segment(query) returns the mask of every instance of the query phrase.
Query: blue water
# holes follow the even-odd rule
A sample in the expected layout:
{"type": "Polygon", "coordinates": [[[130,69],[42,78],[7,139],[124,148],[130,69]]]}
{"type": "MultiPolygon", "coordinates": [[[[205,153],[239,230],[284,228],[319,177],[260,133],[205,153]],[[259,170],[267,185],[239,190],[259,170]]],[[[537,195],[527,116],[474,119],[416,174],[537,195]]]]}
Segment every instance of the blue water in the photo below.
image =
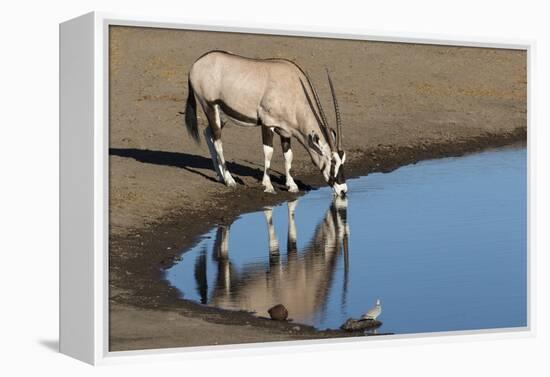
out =
{"type": "Polygon", "coordinates": [[[294,321],[313,325],[320,329],[337,328],[349,317],[356,318],[373,306],[377,298],[381,299],[382,313],[378,319],[383,322],[379,332],[410,333],[527,326],[527,189],[526,148],[517,147],[490,151],[462,157],[427,161],[404,167],[387,174],[377,173],[348,181],[349,193],[347,201],[333,201],[329,188],[309,192],[295,203],[294,220],[296,235],[295,248],[289,235],[288,203],[259,212],[244,214],[231,225],[212,229],[190,250],[182,252],[181,261],[166,272],[166,279],[180,290],[182,298],[233,310],[247,310],[264,317],[269,307],[282,302],[294,321]],[[267,216],[273,216],[272,228],[268,226],[267,216]]]}

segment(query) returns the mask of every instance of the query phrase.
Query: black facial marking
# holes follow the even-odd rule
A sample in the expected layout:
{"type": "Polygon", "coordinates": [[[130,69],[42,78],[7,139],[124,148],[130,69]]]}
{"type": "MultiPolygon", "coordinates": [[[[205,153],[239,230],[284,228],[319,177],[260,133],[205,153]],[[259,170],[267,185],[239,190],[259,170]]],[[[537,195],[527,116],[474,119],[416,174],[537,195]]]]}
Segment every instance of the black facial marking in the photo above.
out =
{"type": "Polygon", "coordinates": [[[344,184],[345,182],[344,168],[343,164],[341,164],[339,169],[338,174],[336,178],[336,182],[339,184],[344,184]]]}
{"type": "Polygon", "coordinates": [[[331,178],[332,180],[335,175],[334,173],[335,171],[336,164],[333,158],[331,161],[331,163],[329,175],[331,178]]]}
{"type": "MultiPolygon", "coordinates": [[[[344,168],[344,164],[340,164],[336,178],[334,175],[336,166],[336,161],[332,158],[331,163],[331,164],[328,184],[332,186],[334,183],[341,184],[345,184],[344,168]]],[[[340,157],[341,159],[343,155],[343,152],[338,152],[340,157]]]]}
{"type": "Polygon", "coordinates": [[[308,138],[308,143],[311,148],[315,150],[318,154],[322,155],[323,153],[319,146],[319,138],[317,134],[311,133],[308,138]]]}

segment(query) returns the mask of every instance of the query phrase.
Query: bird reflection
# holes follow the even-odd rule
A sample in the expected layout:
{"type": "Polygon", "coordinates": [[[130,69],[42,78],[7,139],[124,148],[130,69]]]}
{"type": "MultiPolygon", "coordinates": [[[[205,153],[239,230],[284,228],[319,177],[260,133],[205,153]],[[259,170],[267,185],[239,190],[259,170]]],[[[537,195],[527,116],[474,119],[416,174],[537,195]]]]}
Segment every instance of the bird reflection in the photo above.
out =
{"type": "MultiPolygon", "coordinates": [[[[297,245],[297,231],[295,215],[298,205],[297,199],[287,203],[288,228],[287,249],[287,256],[281,255],[279,243],[273,221],[273,208],[267,207],[263,212],[267,227],[266,263],[262,265],[258,263],[246,265],[239,271],[232,268],[229,246],[230,225],[220,225],[217,229],[212,252],[212,258],[217,266],[216,279],[213,287],[208,287],[206,279],[206,267],[195,267],[195,277],[202,302],[222,308],[252,311],[264,316],[270,307],[278,303],[284,304],[295,321],[309,321],[317,314],[324,312],[338,263],[343,263],[342,302],[345,303],[349,276],[349,227],[347,221],[347,198],[335,197],[326,212],[324,217],[316,227],[306,247],[299,251],[297,245]]],[[[196,262],[196,266],[205,264],[206,256],[201,253],[196,262]]]]}

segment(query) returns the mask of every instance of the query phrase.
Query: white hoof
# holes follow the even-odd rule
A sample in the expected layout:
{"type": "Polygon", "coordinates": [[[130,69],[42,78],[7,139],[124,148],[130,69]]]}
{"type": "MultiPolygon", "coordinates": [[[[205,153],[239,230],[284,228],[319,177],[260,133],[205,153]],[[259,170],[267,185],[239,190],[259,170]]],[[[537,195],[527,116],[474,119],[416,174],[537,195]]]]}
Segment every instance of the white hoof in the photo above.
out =
{"type": "Polygon", "coordinates": [[[276,192],[274,188],[272,187],[274,186],[267,186],[266,188],[265,186],[264,192],[267,193],[272,194],[276,194],[276,192]]]}
{"type": "Polygon", "coordinates": [[[264,174],[262,181],[262,184],[264,188],[264,192],[272,194],[274,194],[276,193],[273,187],[270,179],[268,175],[264,174]]]}
{"type": "Polygon", "coordinates": [[[292,193],[298,193],[299,191],[298,186],[295,184],[290,184],[292,185],[287,185],[288,191],[292,193]]]}
{"type": "Polygon", "coordinates": [[[225,175],[224,179],[225,183],[228,187],[236,187],[236,183],[235,181],[229,172],[226,172],[225,175]]]}

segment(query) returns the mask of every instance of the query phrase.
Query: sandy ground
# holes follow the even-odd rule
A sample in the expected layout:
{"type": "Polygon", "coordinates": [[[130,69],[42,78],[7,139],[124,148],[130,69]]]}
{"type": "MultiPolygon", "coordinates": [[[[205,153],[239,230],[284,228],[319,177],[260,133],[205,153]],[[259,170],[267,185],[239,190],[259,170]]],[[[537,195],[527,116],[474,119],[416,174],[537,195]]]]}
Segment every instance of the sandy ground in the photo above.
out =
{"type": "Polygon", "coordinates": [[[184,346],[217,345],[220,341],[220,334],[223,334],[223,338],[230,338],[233,344],[257,342],[259,338],[268,341],[282,341],[291,339],[292,330],[287,334],[280,332],[271,332],[262,327],[254,327],[250,324],[245,323],[241,325],[233,324],[206,323],[203,319],[184,316],[175,311],[157,311],[137,308],[130,306],[113,304],[111,310],[117,314],[111,322],[111,343],[116,345],[113,350],[122,350],[146,348],[150,345],[151,339],[155,339],[154,348],[169,348],[175,345],[184,346]],[[128,322],[139,325],[139,332],[133,327],[127,326],[128,322]]]}
{"type": "MultiPolygon", "coordinates": [[[[323,336],[310,329],[292,330],[293,324],[274,324],[266,320],[252,320],[249,325],[242,325],[251,316],[221,313],[180,301],[162,278],[162,268],[169,266],[182,248],[191,245],[195,236],[213,224],[230,220],[239,213],[291,197],[282,184],[283,159],[280,152],[274,155],[272,177],[279,192],[276,196],[264,194],[260,183],[263,159],[260,130],[228,126],[223,131],[224,149],[229,168],[239,183],[237,190],[231,190],[216,182],[206,144],[195,145],[186,133],[182,115],[187,95],[187,72],[194,60],[206,51],[220,49],[252,57],[282,57],[293,60],[310,73],[327,110],[331,109],[329,89],[324,71],[325,66],[331,71],[339,99],[344,125],[344,144],[348,157],[347,170],[351,176],[387,170],[423,159],[454,155],[524,140],[526,135],[526,53],[521,51],[358,41],[351,41],[122,27],[113,27],[110,33],[110,243],[111,350],[117,350],[309,338],[323,336]]],[[[302,147],[295,143],[294,177],[302,188],[323,184],[302,147]]],[[[204,116],[200,112],[199,123],[204,124],[204,116]]]]}

